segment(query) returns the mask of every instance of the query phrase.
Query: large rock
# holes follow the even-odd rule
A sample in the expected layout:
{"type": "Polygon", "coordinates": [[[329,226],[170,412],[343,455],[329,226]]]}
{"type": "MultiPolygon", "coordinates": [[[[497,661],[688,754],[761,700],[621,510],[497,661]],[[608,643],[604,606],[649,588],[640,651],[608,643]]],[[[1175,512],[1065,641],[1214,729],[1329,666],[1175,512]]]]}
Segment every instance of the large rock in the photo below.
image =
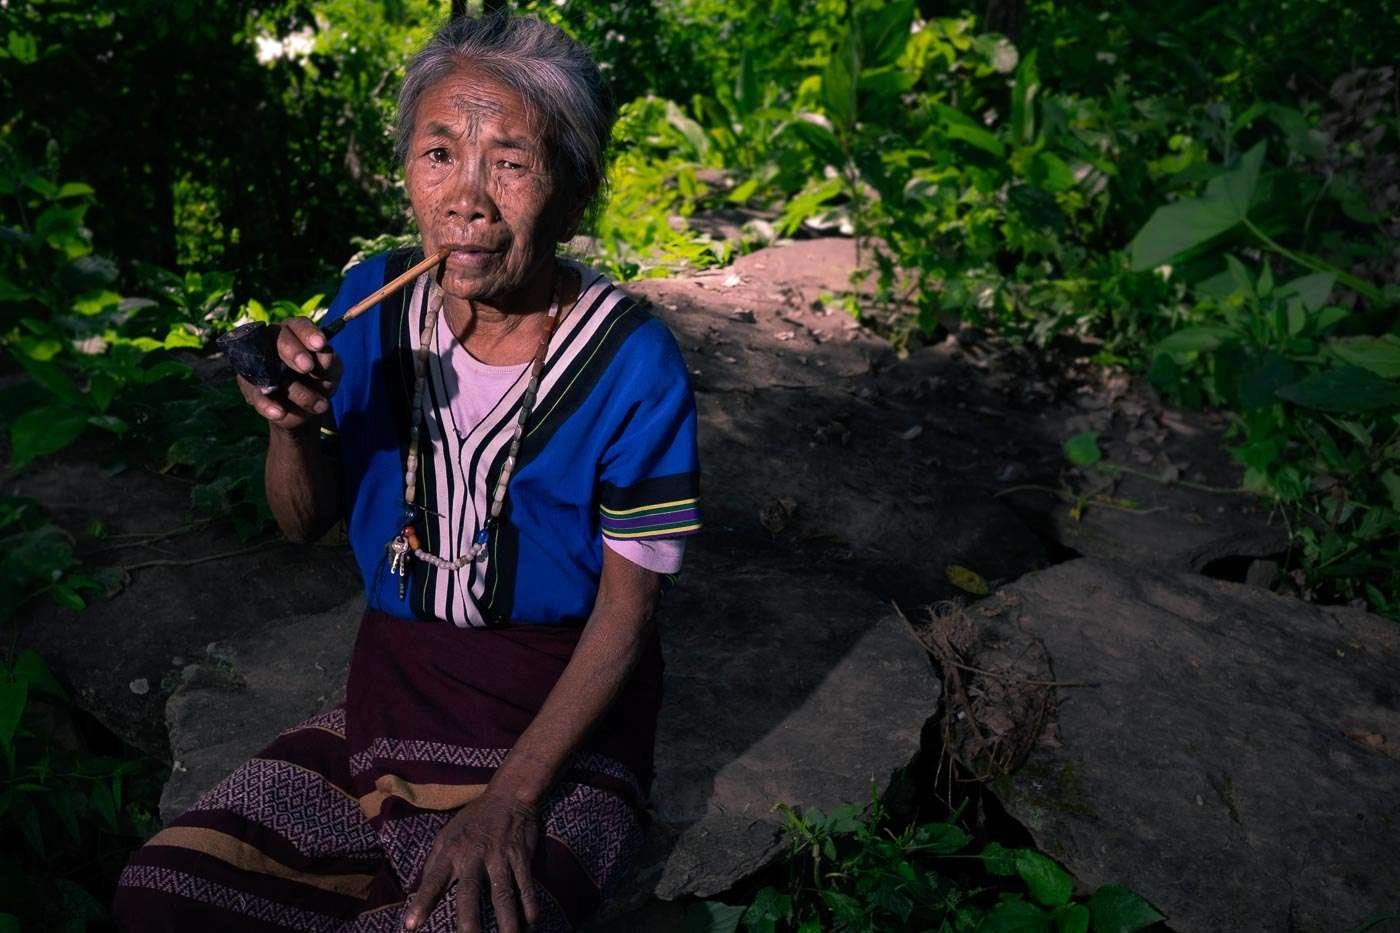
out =
{"type": "Polygon", "coordinates": [[[661,712],[657,778],[653,796],[658,826],[639,872],[639,888],[665,899],[719,893],[772,860],[781,850],[779,803],[826,808],[867,799],[873,787],[884,792],[894,771],[907,766],[919,749],[921,728],[936,711],[940,692],[926,654],[886,605],[835,577],[762,560],[762,550],[726,558],[697,547],[690,556],[684,585],[664,611],[667,696],[661,712]]]}
{"type": "Polygon", "coordinates": [[[1060,689],[1057,739],[1036,747],[1023,769],[996,787],[1010,814],[1085,884],[1123,883],[1155,903],[1175,930],[1310,931],[1353,929],[1369,917],[1400,910],[1400,861],[1395,858],[1396,827],[1400,820],[1400,626],[1356,610],[1315,607],[1246,586],[1086,558],[1028,575],[982,605],[996,611],[992,623],[1041,638],[1051,654],[1057,681],[1096,685],[1060,689]]]}
{"type": "Polygon", "coordinates": [[[364,603],[358,594],[339,607],[322,613],[279,619],[274,626],[251,637],[210,647],[203,659],[182,670],[182,683],[165,706],[173,760],[172,775],[161,794],[161,816],[167,821],[184,812],[196,798],[286,728],[341,702],[351,651],[364,603]]]}
{"type": "Polygon", "coordinates": [[[38,650],[89,711],[121,738],[156,757],[169,753],[163,718],[164,702],[186,666],[204,659],[209,643],[228,645],[275,630],[286,616],[324,612],[356,594],[362,588],[348,547],[337,545],[300,546],[267,537],[252,542],[241,540],[227,524],[206,527],[189,521],[189,485],[148,471],[132,469],[113,476],[96,464],[50,460],[5,483],[6,493],[37,498],[57,524],[77,531],[102,522],[109,537],[81,540],[79,555],[95,566],[131,567],[122,592],[111,599],[99,599],[78,613],[39,600],[25,617],[20,634],[23,643],[38,650]],[[185,526],[185,531],[146,542],[117,536],[171,532],[185,526]]]}

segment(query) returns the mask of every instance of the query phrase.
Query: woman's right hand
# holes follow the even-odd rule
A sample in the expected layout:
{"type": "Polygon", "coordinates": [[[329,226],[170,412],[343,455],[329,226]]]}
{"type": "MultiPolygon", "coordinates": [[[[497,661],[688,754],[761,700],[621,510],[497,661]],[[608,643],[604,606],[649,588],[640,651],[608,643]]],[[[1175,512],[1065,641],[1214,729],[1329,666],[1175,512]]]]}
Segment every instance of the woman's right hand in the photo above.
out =
{"type": "Polygon", "coordinates": [[[291,432],[318,421],[329,409],[329,399],[336,389],[342,373],[342,364],[323,334],[308,318],[296,317],[277,325],[276,349],[280,358],[293,373],[289,386],[265,394],[240,377],[236,380],[246,401],[273,426],[291,432]]]}

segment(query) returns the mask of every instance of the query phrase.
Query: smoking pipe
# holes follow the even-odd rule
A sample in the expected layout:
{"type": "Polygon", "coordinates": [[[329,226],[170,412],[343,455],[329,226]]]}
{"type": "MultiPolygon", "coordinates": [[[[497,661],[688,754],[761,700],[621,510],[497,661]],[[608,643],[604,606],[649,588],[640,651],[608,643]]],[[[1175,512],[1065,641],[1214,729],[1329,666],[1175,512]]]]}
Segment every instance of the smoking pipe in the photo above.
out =
{"type": "MultiPolygon", "coordinates": [[[[254,321],[246,323],[219,337],[216,341],[237,373],[260,391],[269,393],[288,384],[291,371],[276,352],[277,331],[262,322],[254,321]]],[[[443,248],[413,266],[347,310],[344,315],[321,330],[328,340],[348,323],[446,258],[451,249],[443,248]]]]}

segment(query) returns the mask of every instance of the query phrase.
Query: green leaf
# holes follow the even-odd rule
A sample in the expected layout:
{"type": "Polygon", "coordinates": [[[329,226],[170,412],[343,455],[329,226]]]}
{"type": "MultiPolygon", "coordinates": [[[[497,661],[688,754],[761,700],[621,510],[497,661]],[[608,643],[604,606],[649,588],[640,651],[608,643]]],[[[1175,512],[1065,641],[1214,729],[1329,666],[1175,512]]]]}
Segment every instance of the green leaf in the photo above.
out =
{"type": "Polygon", "coordinates": [[[1032,50],[1018,65],[1012,91],[1011,128],[1013,145],[1026,146],[1032,142],[1035,136],[1035,111],[1034,102],[1041,86],[1036,65],[1037,52],[1032,50]]]}
{"type": "Polygon", "coordinates": [[[1386,334],[1378,337],[1354,337],[1333,339],[1326,344],[1331,352],[1346,362],[1367,370],[1385,379],[1400,379],[1400,335],[1386,334]]]}
{"type": "Polygon", "coordinates": [[[960,827],[952,823],[928,823],[918,827],[913,840],[914,846],[920,849],[927,849],[938,855],[951,855],[961,850],[971,841],[971,837],[960,827]]]}
{"type": "Polygon", "coordinates": [[[1011,876],[1016,874],[1015,853],[998,843],[993,842],[988,844],[981,852],[979,856],[988,872],[994,875],[1003,876],[1011,876]]]}
{"type": "Polygon", "coordinates": [[[46,389],[58,400],[71,407],[86,408],[88,403],[87,399],[81,388],[58,364],[15,352],[14,357],[31,378],[46,389]]]}
{"type": "Polygon", "coordinates": [[[1026,882],[1033,898],[1041,904],[1050,907],[1058,907],[1068,902],[1073,889],[1073,880],[1054,861],[1041,853],[1030,850],[1019,850],[1016,856],[1016,869],[1022,880],[1026,882]]]}
{"type": "MultiPolygon", "coordinates": [[[[162,346],[166,349],[189,348],[199,348],[203,346],[203,341],[185,325],[173,325],[164,340],[162,346]]],[[[266,313],[259,305],[259,310],[266,319],[266,313]]],[[[257,302],[250,302],[251,305],[257,302]]]]}
{"type": "Polygon", "coordinates": [[[1051,914],[1034,905],[1022,900],[1003,900],[991,909],[976,928],[977,933],[1049,933],[1053,922],[1051,914]]]}
{"type": "Polygon", "coordinates": [[[72,310],[83,316],[94,316],[119,305],[121,301],[121,296],[108,290],[96,290],[87,292],[75,299],[72,310]]]}
{"type": "Polygon", "coordinates": [[[117,806],[110,787],[102,780],[95,780],[92,786],[89,797],[89,802],[92,808],[102,821],[105,828],[112,832],[118,831],[117,806]]]}
{"type": "Polygon", "coordinates": [[[1314,321],[1313,334],[1320,334],[1324,333],[1333,326],[1351,316],[1351,312],[1347,309],[1339,306],[1329,306],[1319,311],[1314,321]]]}
{"type": "Polygon", "coordinates": [[[1133,270],[1142,271],[1170,262],[1234,228],[1245,220],[1257,190],[1265,149],[1261,142],[1243,156],[1235,166],[1210,181],[1202,197],[1183,200],[1157,209],[1130,245],[1133,270]]]}
{"type": "Polygon", "coordinates": [[[13,31],[8,34],[7,46],[8,54],[21,64],[31,64],[38,59],[38,48],[36,38],[31,34],[13,31]]]}
{"type": "Polygon", "coordinates": [[[20,652],[13,665],[12,672],[15,681],[26,685],[32,690],[44,693],[57,698],[68,700],[67,693],[53,675],[41,656],[35,651],[27,649],[20,652]]]}
{"type": "Polygon", "coordinates": [[[21,927],[18,918],[11,914],[5,913],[0,913],[0,933],[21,933],[21,927]]]}
{"type": "Polygon", "coordinates": [[[710,151],[710,141],[702,126],[683,112],[679,106],[672,101],[667,101],[666,114],[667,121],[691,146],[693,151],[691,154],[696,161],[703,161],[710,151]]]}
{"type": "Polygon", "coordinates": [[[1358,413],[1400,407],[1400,384],[1389,382],[1367,369],[1350,365],[1341,365],[1315,374],[1277,391],[1278,397],[1306,408],[1341,413],[1358,413]]]}
{"type": "Polygon", "coordinates": [[[1185,328],[1166,337],[1154,347],[1154,351],[1160,353],[1180,354],[1190,352],[1212,351],[1219,348],[1223,343],[1238,339],[1237,333],[1230,328],[1217,325],[1201,325],[1185,328]]]}
{"type": "Polygon", "coordinates": [[[7,755],[12,746],[12,741],[27,704],[28,684],[21,682],[0,683],[0,748],[5,748],[7,755]]]}
{"type": "Polygon", "coordinates": [[[950,138],[963,141],[993,156],[998,160],[1005,159],[1006,155],[1005,147],[999,138],[992,133],[979,127],[958,123],[951,123],[944,127],[944,133],[950,138]]]}
{"type": "Polygon", "coordinates": [[[1400,513],[1400,474],[1393,470],[1387,470],[1382,474],[1381,479],[1382,484],[1385,488],[1390,499],[1392,508],[1400,513]]]}
{"type": "Polygon", "coordinates": [[[1057,911],[1055,915],[1056,933],[1088,933],[1091,915],[1087,907],[1081,904],[1070,904],[1057,911]]]}
{"type": "Polygon", "coordinates": [[[1090,898],[1087,904],[1095,933],[1133,933],[1165,919],[1140,897],[1124,887],[1116,885],[1106,885],[1099,888],[1090,898]]]}
{"type": "Polygon", "coordinates": [[[83,611],[86,607],[86,602],[74,587],[66,583],[58,582],[53,584],[49,591],[49,595],[56,604],[73,611],[83,611]]]}
{"type": "Polygon", "coordinates": [[[790,917],[793,905],[791,896],[780,892],[775,888],[770,886],[761,889],[755,897],[753,903],[744,914],[743,924],[750,933],[775,933],[778,924],[784,922],[790,917]]]}
{"type": "Polygon", "coordinates": [[[1319,272],[1303,276],[1291,281],[1284,286],[1285,290],[1290,291],[1301,299],[1304,308],[1309,312],[1316,312],[1324,306],[1334,287],[1336,276],[1331,273],[1319,272]]]}
{"type": "Polygon", "coordinates": [[[746,49],[741,52],[740,65],[734,89],[734,98],[741,118],[749,116],[759,109],[762,102],[761,91],[749,51],[746,49]]]}
{"type": "Polygon", "coordinates": [[[1026,170],[1026,177],[1029,182],[1042,190],[1052,193],[1060,193],[1072,189],[1075,185],[1074,174],[1066,162],[1056,154],[1041,149],[1031,160],[1026,170]]]}
{"type": "Polygon", "coordinates": [[[7,279],[0,277],[0,302],[17,302],[26,300],[32,297],[31,293],[25,290],[7,279]]]}
{"type": "Polygon", "coordinates": [[[91,196],[95,194],[94,188],[86,184],[78,182],[69,182],[63,184],[55,194],[55,199],[63,199],[71,197],[80,197],[91,196]]]}
{"type": "Polygon", "coordinates": [[[119,436],[123,436],[128,429],[128,423],[117,416],[109,415],[95,415],[88,418],[88,424],[101,428],[119,436]]]}
{"type": "Polygon", "coordinates": [[[29,411],[16,420],[11,427],[11,464],[14,469],[20,469],[37,457],[52,453],[69,445],[80,435],[87,424],[88,414],[83,411],[60,405],[51,405],[29,411]]]}
{"type": "Polygon", "coordinates": [[[1090,466],[1099,462],[1103,458],[1103,453],[1098,444],[1099,432],[1084,432],[1065,441],[1063,445],[1063,451],[1067,460],[1075,466],[1090,466]]]}
{"type": "Polygon", "coordinates": [[[1267,438],[1230,448],[1231,455],[1245,466],[1266,474],[1283,452],[1283,442],[1276,438],[1267,438]]]}
{"type": "Polygon", "coordinates": [[[830,57],[822,77],[823,102],[832,118],[841,124],[850,127],[856,123],[858,112],[858,80],[860,71],[859,52],[856,36],[849,28],[843,35],[837,48],[830,57]]]}
{"type": "Polygon", "coordinates": [[[860,18],[861,46],[861,62],[864,68],[878,68],[891,65],[898,61],[909,41],[911,27],[916,7],[916,0],[897,0],[871,13],[863,14],[860,18]]]}
{"type": "Polygon", "coordinates": [[[830,130],[823,126],[806,120],[797,120],[789,127],[789,131],[799,137],[813,152],[824,165],[841,166],[845,164],[846,158],[838,139],[830,130]]]}
{"type": "Polygon", "coordinates": [[[1291,361],[1279,354],[1270,352],[1255,366],[1241,376],[1239,388],[1239,400],[1242,410],[1252,410],[1268,407],[1277,403],[1276,391],[1298,381],[1298,369],[1291,361]]]}
{"type": "Polygon", "coordinates": [[[982,576],[969,568],[954,564],[945,566],[944,570],[945,578],[956,587],[975,596],[987,596],[990,592],[990,588],[982,576]]]}
{"type": "Polygon", "coordinates": [[[902,924],[907,923],[915,905],[911,899],[896,888],[888,887],[879,887],[869,893],[869,902],[871,906],[896,918],[902,924]]]}

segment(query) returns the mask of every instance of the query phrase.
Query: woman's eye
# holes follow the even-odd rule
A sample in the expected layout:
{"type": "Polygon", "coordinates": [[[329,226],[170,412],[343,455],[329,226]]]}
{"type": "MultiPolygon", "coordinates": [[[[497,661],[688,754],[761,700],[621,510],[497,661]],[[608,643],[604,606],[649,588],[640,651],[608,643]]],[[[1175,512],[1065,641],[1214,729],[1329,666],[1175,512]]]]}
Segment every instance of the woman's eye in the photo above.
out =
{"type": "Polygon", "coordinates": [[[503,159],[497,161],[497,166],[502,169],[509,170],[519,170],[524,168],[523,164],[503,159]]]}
{"type": "Polygon", "coordinates": [[[427,158],[434,163],[444,163],[450,160],[449,154],[445,148],[439,147],[429,150],[426,154],[427,158]]]}

